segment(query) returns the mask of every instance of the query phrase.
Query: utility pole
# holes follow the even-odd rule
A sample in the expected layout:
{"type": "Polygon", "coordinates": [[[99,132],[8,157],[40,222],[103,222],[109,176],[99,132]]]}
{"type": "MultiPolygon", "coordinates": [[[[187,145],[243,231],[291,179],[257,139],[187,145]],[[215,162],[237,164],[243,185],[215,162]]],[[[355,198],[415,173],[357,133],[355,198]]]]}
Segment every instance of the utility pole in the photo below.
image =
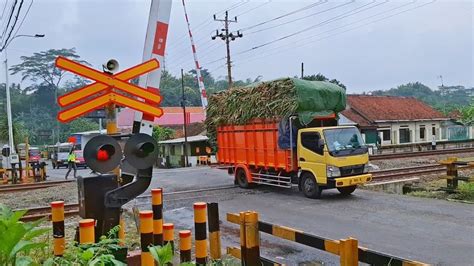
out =
{"type": "Polygon", "coordinates": [[[182,98],[183,118],[183,122],[184,140],[184,144],[183,153],[185,157],[185,167],[189,166],[188,165],[188,161],[187,144],[187,137],[186,112],[185,96],[184,83],[184,76],[183,69],[181,69],[181,78],[182,94],[182,98]]]}
{"type": "Polygon", "coordinates": [[[303,79],[304,75],[304,62],[302,62],[301,65],[301,79],[303,79]]]}
{"type": "Polygon", "coordinates": [[[224,29],[218,30],[216,30],[216,34],[215,35],[211,37],[213,41],[214,40],[218,37],[225,41],[226,45],[227,70],[228,72],[228,80],[229,88],[232,87],[231,63],[230,50],[230,41],[234,41],[236,38],[240,38],[244,36],[243,35],[239,30],[235,33],[230,32],[229,29],[229,24],[232,22],[237,22],[237,17],[233,17],[235,18],[233,20],[229,20],[228,15],[228,11],[226,11],[225,14],[225,18],[223,19],[217,19],[215,13],[213,17],[215,22],[216,21],[224,22],[224,29]]]}

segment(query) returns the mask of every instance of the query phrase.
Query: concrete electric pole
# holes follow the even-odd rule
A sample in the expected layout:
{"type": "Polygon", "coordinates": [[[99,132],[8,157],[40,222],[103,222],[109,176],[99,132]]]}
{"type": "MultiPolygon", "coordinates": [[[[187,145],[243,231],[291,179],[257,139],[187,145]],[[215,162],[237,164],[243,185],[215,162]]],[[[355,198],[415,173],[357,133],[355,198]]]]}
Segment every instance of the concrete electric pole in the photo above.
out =
{"type": "Polygon", "coordinates": [[[226,11],[225,14],[225,18],[223,19],[217,19],[215,14],[214,16],[214,20],[217,21],[224,22],[224,29],[218,30],[216,30],[216,34],[215,35],[211,37],[213,41],[214,40],[218,37],[225,41],[226,45],[227,71],[228,69],[228,80],[229,88],[232,87],[231,63],[230,52],[230,41],[234,41],[236,38],[240,38],[244,36],[243,35],[239,30],[235,33],[230,32],[229,29],[229,24],[232,22],[237,22],[237,17],[233,17],[235,18],[233,20],[229,20],[228,15],[228,11],[226,11]]]}

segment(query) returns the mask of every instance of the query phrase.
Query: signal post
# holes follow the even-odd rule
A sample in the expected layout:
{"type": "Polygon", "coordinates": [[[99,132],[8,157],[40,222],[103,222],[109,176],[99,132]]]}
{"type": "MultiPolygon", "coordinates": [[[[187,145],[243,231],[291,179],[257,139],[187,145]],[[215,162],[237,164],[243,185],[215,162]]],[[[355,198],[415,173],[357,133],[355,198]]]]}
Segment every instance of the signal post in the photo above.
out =
{"type": "Polygon", "coordinates": [[[107,122],[107,135],[99,135],[93,138],[85,145],[83,153],[87,164],[92,170],[100,174],[84,177],[78,177],[79,212],[82,219],[95,219],[95,239],[98,240],[100,236],[105,235],[114,227],[119,225],[122,206],[140,194],[146,191],[151,181],[153,166],[158,154],[158,143],[149,135],[141,133],[128,135],[118,134],[116,122],[116,106],[128,107],[153,117],[160,117],[163,113],[161,108],[157,107],[161,100],[160,94],[152,93],[145,89],[128,82],[129,80],[159,68],[159,61],[153,59],[123,71],[116,73],[119,63],[115,60],[109,60],[103,67],[103,72],[94,69],[63,57],[57,57],[55,66],[94,81],[93,83],[64,95],[58,98],[58,104],[63,108],[58,114],[58,120],[62,122],[68,122],[87,113],[105,107],[107,122]],[[124,177],[127,182],[120,184],[119,180],[124,177]]]}

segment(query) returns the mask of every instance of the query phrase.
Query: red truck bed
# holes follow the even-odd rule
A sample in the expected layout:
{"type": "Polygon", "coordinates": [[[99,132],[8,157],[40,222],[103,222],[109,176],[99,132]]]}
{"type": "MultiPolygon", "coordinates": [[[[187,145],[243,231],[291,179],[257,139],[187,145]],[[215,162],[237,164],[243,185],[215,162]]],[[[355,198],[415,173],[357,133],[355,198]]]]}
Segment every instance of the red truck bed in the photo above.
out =
{"type": "Polygon", "coordinates": [[[276,170],[282,170],[289,172],[297,169],[296,158],[296,154],[292,154],[290,149],[283,150],[278,147],[278,120],[255,120],[250,123],[243,125],[234,125],[220,126],[217,131],[218,157],[218,162],[222,164],[233,165],[243,164],[248,166],[261,167],[265,169],[272,168],[276,170]],[[292,157],[294,162],[292,169],[291,161],[292,157]]]}

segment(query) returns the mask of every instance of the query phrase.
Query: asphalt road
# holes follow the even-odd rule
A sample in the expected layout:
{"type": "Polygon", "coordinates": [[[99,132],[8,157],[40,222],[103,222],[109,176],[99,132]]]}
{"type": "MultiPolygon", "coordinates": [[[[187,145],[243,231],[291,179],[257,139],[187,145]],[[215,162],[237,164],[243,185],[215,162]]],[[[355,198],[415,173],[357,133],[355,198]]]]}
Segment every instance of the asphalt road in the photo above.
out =
{"type": "MultiPolygon", "coordinates": [[[[473,265],[474,257],[474,205],[389,194],[358,189],[351,197],[343,197],[335,191],[325,191],[321,200],[308,199],[295,190],[263,187],[248,190],[236,189],[232,192],[223,192],[211,199],[219,202],[221,220],[225,221],[225,213],[249,210],[258,211],[262,221],[293,227],[317,235],[333,239],[341,239],[351,236],[357,238],[360,245],[379,251],[436,265],[473,265]]],[[[174,169],[167,170],[155,169],[151,187],[163,187],[165,191],[173,191],[223,186],[233,184],[232,178],[227,175],[226,171],[204,167],[202,168],[174,169]]],[[[338,265],[338,258],[332,255],[283,240],[262,234],[262,242],[261,251],[264,256],[291,265],[307,265],[308,262],[329,265],[338,265]]],[[[165,220],[175,222],[177,228],[192,228],[192,200],[166,206],[165,220]]],[[[222,226],[223,238],[223,245],[238,245],[237,226],[224,222],[222,226]]],[[[49,170],[50,180],[56,180],[63,178],[65,170],[49,170]]],[[[89,174],[90,170],[80,170],[81,175],[89,174]]]]}

